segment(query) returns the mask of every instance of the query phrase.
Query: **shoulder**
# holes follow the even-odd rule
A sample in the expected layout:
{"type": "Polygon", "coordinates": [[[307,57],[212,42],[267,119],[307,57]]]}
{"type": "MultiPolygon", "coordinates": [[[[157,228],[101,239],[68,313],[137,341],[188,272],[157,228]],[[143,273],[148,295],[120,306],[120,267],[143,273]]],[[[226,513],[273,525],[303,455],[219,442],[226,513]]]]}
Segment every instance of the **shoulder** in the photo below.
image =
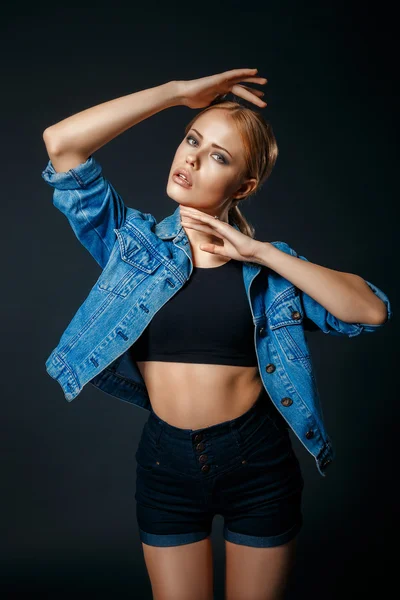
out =
{"type": "Polygon", "coordinates": [[[154,226],[157,222],[155,216],[150,213],[144,212],[141,211],[132,207],[127,207],[126,217],[125,222],[129,225],[137,225],[144,222],[146,223],[150,223],[154,226]]]}

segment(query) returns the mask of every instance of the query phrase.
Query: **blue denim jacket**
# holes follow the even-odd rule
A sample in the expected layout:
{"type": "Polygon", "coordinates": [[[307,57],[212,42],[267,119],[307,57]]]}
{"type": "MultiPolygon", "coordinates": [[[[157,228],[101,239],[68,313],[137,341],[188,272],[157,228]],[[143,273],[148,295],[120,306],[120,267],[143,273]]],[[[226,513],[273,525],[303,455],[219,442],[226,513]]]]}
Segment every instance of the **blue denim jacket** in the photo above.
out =
{"type": "MultiPolygon", "coordinates": [[[[102,268],[100,276],[79,308],[46,361],[46,370],[60,385],[67,401],[73,400],[88,382],[114,397],[150,411],[149,395],[144,381],[128,350],[143,331],[156,313],[190,278],[193,266],[190,244],[180,220],[180,207],[158,224],[153,215],[127,206],[109,181],[102,176],[102,167],[91,155],[85,162],[66,172],[56,172],[50,160],[42,173],[43,179],[54,188],[53,203],[67,218],[76,236],[102,268]]],[[[315,330],[334,335],[354,336],[375,331],[383,326],[358,323],[349,323],[339,320],[311,297],[269,268],[249,262],[243,262],[243,280],[254,324],[254,340],[261,379],[275,406],[308,451],[314,456],[318,470],[322,476],[335,455],[331,439],[326,433],[316,380],[305,332],[315,330]]],[[[386,306],[389,320],[392,315],[390,303],[386,295],[372,283],[365,281],[386,306]]],[[[306,261],[283,241],[271,242],[282,251],[306,261]]]]}

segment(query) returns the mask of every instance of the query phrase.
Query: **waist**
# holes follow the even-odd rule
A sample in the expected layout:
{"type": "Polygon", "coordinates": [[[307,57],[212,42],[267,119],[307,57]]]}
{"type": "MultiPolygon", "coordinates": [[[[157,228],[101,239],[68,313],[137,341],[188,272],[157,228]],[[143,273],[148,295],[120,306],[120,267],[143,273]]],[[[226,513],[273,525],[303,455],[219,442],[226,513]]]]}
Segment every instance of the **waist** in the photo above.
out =
{"type": "Polygon", "coordinates": [[[263,388],[263,384],[257,367],[250,367],[207,364],[170,363],[153,361],[145,362],[138,361],[137,364],[144,380],[149,394],[152,409],[160,418],[177,427],[186,428],[195,428],[204,427],[227,420],[234,419],[252,406],[263,388]]]}
{"type": "Polygon", "coordinates": [[[246,426],[250,418],[256,424],[267,412],[272,418],[277,419],[277,412],[269,396],[264,387],[260,391],[257,396],[246,409],[241,411],[236,417],[224,419],[206,426],[182,427],[176,426],[165,420],[156,412],[152,409],[149,416],[148,423],[148,427],[154,434],[158,433],[161,427],[166,435],[172,438],[186,440],[190,440],[197,432],[207,432],[207,437],[218,437],[222,435],[229,434],[233,426],[238,429],[246,426]]]}

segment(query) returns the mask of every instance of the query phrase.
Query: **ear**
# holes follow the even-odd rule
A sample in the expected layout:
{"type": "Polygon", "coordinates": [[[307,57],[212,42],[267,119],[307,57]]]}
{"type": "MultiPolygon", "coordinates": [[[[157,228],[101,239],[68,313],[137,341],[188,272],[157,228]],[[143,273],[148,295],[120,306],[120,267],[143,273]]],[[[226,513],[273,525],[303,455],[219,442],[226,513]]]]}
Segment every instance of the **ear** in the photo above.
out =
{"type": "Polygon", "coordinates": [[[233,197],[233,201],[238,201],[249,194],[254,190],[257,185],[257,179],[253,178],[246,180],[238,189],[235,193],[233,197]]]}

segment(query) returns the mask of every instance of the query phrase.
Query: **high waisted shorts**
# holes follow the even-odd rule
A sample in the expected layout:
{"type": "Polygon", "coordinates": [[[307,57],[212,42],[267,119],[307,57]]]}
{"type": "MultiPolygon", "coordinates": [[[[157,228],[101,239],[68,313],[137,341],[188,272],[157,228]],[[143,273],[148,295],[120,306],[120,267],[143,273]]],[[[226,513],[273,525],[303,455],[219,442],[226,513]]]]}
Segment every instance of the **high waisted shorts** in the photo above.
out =
{"type": "Polygon", "coordinates": [[[223,537],[232,543],[257,547],[272,547],[286,543],[298,533],[302,524],[301,500],[304,483],[299,462],[293,450],[287,424],[273,404],[264,389],[251,408],[237,418],[200,429],[182,429],[169,424],[157,416],[152,409],[143,429],[136,453],[136,490],[135,495],[139,535],[142,542],[155,546],[175,546],[200,541],[210,535],[214,516],[219,513],[224,519],[223,537]]]}

